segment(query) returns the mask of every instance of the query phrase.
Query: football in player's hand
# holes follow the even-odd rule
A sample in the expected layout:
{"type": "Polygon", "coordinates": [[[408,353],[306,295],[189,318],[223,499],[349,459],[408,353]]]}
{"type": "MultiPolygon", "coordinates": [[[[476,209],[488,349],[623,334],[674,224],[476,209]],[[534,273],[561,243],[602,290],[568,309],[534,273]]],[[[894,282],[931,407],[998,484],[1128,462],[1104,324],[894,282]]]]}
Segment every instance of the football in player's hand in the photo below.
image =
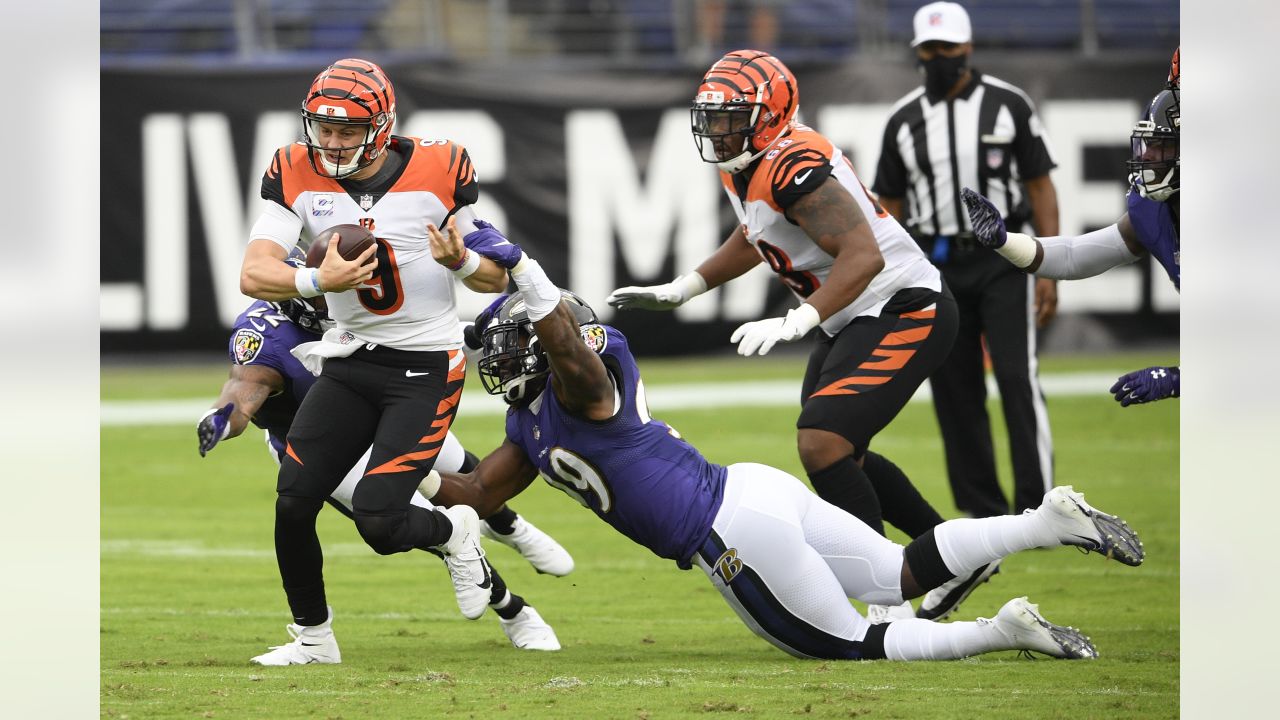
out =
{"type": "Polygon", "coordinates": [[[366,229],[356,224],[340,224],[329,228],[317,234],[307,252],[306,263],[307,267],[315,268],[320,266],[327,252],[330,239],[335,232],[339,234],[337,250],[343,259],[350,261],[355,260],[372,245],[376,243],[374,236],[366,229]]]}

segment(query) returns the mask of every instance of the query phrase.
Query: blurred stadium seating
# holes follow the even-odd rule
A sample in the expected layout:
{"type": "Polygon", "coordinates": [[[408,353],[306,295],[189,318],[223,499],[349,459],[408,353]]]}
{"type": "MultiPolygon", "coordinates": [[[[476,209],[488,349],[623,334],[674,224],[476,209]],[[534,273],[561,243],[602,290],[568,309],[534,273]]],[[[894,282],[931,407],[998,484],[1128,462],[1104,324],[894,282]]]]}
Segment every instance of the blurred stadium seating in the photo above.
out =
{"type": "MultiPolygon", "coordinates": [[[[755,3],[745,0],[717,0],[727,5],[720,47],[710,47],[698,30],[699,5],[709,0],[101,0],[101,52],[104,65],[158,62],[217,63],[304,60],[313,55],[363,51],[444,57],[472,61],[547,58],[657,67],[685,62],[700,64],[723,49],[750,44],[748,27],[755,3]]],[[[993,48],[1079,51],[1086,55],[1112,51],[1158,50],[1162,53],[1179,42],[1178,0],[970,0],[964,3],[973,18],[978,44],[993,48]]],[[[768,49],[798,60],[837,61],[859,52],[900,53],[912,35],[911,20],[923,0],[797,0],[772,4],[777,20],[776,45],[768,49]]]]}

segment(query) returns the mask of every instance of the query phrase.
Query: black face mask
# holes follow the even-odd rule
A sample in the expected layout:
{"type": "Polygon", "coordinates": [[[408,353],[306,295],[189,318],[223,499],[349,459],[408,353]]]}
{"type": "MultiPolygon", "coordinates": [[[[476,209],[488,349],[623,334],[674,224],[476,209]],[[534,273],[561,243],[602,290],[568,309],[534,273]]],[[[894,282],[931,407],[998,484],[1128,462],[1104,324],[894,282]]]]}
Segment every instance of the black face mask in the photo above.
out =
{"type": "Polygon", "coordinates": [[[963,54],[955,57],[946,57],[939,54],[928,60],[918,60],[918,65],[925,77],[924,87],[929,98],[942,98],[954,87],[968,68],[968,54],[963,54]]]}

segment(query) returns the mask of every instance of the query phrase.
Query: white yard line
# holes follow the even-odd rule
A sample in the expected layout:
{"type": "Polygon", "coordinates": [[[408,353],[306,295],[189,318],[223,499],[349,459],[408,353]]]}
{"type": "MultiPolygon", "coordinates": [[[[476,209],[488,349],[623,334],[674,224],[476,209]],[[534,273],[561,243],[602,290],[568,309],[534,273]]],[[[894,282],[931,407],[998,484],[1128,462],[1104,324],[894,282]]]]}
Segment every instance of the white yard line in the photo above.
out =
{"type": "MultiPolygon", "coordinates": [[[[799,378],[792,380],[756,381],[729,383],[699,383],[646,386],[649,407],[658,417],[665,410],[701,409],[758,406],[799,406],[799,378]]],[[[108,401],[100,403],[100,424],[105,427],[153,425],[194,424],[209,407],[213,399],[212,395],[205,398],[149,401],[108,401]]],[[[1107,389],[1125,370],[1102,372],[1049,374],[1041,376],[1040,383],[1047,396],[1085,396],[1108,397],[1107,389]]],[[[476,391],[464,392],[460,407],[461,417],[503,415],[507,409],[500,398],[476,391]]],[[[926,382],[912,398],[912,403],[930,400],[930,387],[926,382]]],[[[999,396],[993,377],[988,376],[988,390],[993,399],[999,396]]]]}

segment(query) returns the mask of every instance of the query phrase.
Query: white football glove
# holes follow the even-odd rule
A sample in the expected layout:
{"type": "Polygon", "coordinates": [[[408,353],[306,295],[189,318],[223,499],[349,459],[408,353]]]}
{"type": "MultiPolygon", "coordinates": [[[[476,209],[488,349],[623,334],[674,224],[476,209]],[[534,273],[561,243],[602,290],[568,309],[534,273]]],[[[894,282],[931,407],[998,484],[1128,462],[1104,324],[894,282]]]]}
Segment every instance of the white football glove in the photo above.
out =
{"type": "Polygon", "coordinates": [[[794,309],[790,310],[785,318],[773,318],[745,323],[737,328],[731,336],[730,341],[739,344],[737,350],[740,355],[749,356],[754,354],[765,355],[779,342],[792,342],[801,338],[820,323],[819,313],[810,305],[806,303],[794,309]]]}
{"type": "Polygon", "coordinates": [[[668,310],[676,308],[707,290],[705,279],[697,272],[691,272],[663,285],[649,286],[629,286],[616,289],[605,299],[608,304],[619,309],[668,310]]]}

